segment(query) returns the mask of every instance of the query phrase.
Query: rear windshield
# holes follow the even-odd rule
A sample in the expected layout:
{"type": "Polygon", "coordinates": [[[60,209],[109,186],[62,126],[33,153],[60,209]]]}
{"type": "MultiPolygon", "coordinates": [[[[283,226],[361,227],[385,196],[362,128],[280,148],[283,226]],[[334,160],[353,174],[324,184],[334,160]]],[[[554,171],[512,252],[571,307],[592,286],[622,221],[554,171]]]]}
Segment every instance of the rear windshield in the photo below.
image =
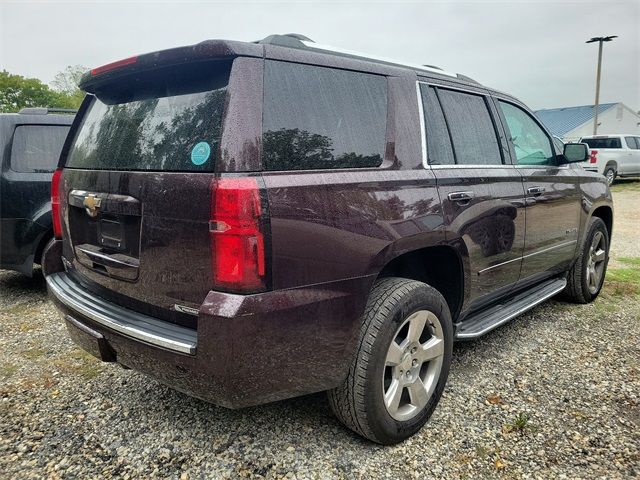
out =
{"type": "Polygon", "coordinates": [[[194,171],[213,171],[219,151],[219,143],[222,131],[222,120],[230,69],[230,63],[210,62],[157,71],[115,81],[111,88],[104,88],[97,92],[84,116],[72,147],[67,158],[66,167],[75,168],[121,170],[194,171]]]}
{"type": "Polygon", "coordinates": [[[620,138],[586,138],[581,140],[582,143],[586,143],[590,148],[611,149],[617,149],[622,148],[620,138]]]}
{"type": "Polygon", "coordinates": [[[11,153],[11,170],[18,172],[43,173],[53,172],[56,168],[63,144],[69,130],[69,126],[63,125],[18,125],[14,132],[11,153]]]}

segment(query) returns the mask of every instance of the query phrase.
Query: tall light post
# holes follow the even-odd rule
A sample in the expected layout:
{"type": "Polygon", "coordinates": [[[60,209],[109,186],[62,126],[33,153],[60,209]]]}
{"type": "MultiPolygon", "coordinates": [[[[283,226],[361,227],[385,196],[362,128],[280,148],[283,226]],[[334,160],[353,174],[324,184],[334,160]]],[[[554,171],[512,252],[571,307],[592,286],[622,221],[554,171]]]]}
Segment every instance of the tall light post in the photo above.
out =
{"type": "Polygon", "coordinates": [[[597,133],[598,118],[599,96],[600,84],[603,43],[611,41],[618,36],[614,36],[598,37],[594,37],[584,43],[592,43],[599,42],[598,59],[597,68],[596,85],[596,89],[594,110],[595,112],[594,117],[594,121],[593,134],[596,135],[597,133]]]}

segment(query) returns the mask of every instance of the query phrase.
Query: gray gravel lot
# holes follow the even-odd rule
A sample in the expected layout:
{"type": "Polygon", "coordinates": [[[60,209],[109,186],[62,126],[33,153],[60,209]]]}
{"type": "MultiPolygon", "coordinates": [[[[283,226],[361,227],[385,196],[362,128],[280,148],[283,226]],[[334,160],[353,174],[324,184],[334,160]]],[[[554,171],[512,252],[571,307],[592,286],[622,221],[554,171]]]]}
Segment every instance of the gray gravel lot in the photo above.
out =
{"type": "MultiPolygon", "coordinates": [[[[109,364],[102,364],[75,347],[66,334],[65,328],[47,297],[42,276],[30,280],[10,272],[0,271],[0,471],[3,478],[95,478],[99,477],[224,478],[262,477],[276,478],[640,478],[640,297],[637,285],[610,282],[596,303],[579,307],[552,300],[476,342],[456,345],[448,387],[434,416],[419,435],[395,447],[382,447],[366,442],[341,426],[333,417],[322,394],[236,411],[216,407],[172,390],[140,374],[109,364]]],[[[616,192],[616,213],[627,210],[632,226],[613,230],[618,235],[633,235],[640,216],[636,210],[638,190],[616,192]]],[[[637,238],[615,238],[613,256],[629,256],[624,242],[637,243],[637,238]]]]}

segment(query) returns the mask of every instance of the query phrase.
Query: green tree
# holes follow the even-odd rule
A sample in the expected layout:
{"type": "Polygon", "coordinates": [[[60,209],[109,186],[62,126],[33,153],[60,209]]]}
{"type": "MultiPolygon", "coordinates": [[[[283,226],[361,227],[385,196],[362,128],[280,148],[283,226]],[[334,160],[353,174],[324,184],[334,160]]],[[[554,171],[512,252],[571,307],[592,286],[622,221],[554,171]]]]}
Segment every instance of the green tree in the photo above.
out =
{"type": "MultiPolygon", "coordinates": [[[[0,112],[17,112],[21,109],[27,107],[41,107],[77,109],[82,101],[83,95],[76,85],[76,91],[58,91],[51,88],[38,79],[34,78],[26,78],[20,75],[12,74],[5,70],[0,71],[0,112]]],[[[67,69],[58,75],[67,75],[66,71],[73,67],[67,67],[67,69]]]]}
{"type": "Polygon", "coordinates": [[[88,69],[81,65],[76,65],[72,66],[68,66],[62,71],[57,73],[51,83],[54,90],[64,95],[70,99],[74,106],[73,108],[78,108],[84,97],[84,93],[78,86],[79,83],[82,76],[88,69]]]}

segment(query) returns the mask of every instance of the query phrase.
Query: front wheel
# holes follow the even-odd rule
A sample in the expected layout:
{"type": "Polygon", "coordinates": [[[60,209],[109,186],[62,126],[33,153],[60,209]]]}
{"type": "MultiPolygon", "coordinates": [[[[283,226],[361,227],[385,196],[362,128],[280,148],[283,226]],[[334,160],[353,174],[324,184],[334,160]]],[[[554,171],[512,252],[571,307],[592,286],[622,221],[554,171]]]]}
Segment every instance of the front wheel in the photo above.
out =
{"type": "Polygon", "coordinates": [[[351,365],[348,376],[342,385],[328,392],[329,400],[332,409],[341,422],[359,434],[377,443],[390,444],[399,442],[413,435],[424,425],[435,409],[445,387],[451,361],[453,338],[453,328],[448,305],[440,293],[428,285],[421,282],[398,278],[385,278],[376,282],[370,296],[362,323],[358,348],[351,365]]]}

